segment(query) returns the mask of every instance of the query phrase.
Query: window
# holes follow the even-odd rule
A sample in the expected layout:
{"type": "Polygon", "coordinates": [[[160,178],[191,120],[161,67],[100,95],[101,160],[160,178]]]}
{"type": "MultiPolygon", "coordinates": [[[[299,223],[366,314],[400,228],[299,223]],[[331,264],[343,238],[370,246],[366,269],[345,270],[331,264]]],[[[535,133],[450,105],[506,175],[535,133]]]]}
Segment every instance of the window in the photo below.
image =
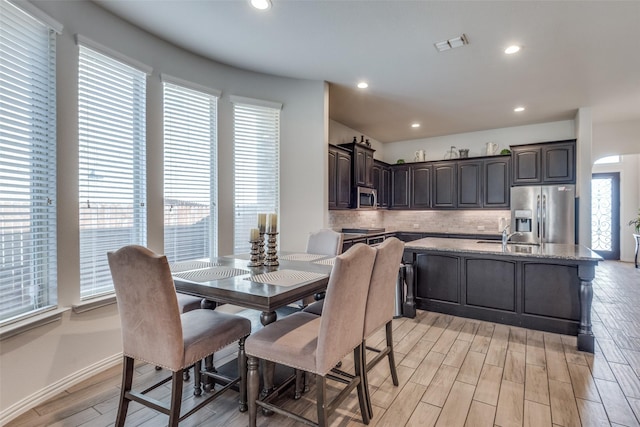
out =
{"type": "Polygon", "coordinates": [[[238,97],[231,97],[234,107],[234,253],[250,252],[249,236],[250,228],[257,228],[257,213],[278,212],[279,204],[279,123],[281,106],[278,104],[238,97]]]}
{"type": "Polygon", "coordinates": [[[81,300],[113,291],[106,253],[130,244],[146,245],[146,188],[145,129],[146,73],[88,47],[79,36],[80,51],[79,62],[79,214],[80,240],[80,286],[81,300]]]}
{"type": "Polygon", "coordinates": [[[216,168],[217,134],[217,96],[172,83],[163,75],[164,85],[164,251],[170,262],[175,262],[217,256],[217,172],[216,168]]]}
{"type": "Polygon", "coordinates": [[[0,3],[0,95],[0,322],[12,320],[19,316],[57,305],[56,215],[56,130],[55,63],[56,31],[63,29],[44,23],[3,0],[0,3]]]}

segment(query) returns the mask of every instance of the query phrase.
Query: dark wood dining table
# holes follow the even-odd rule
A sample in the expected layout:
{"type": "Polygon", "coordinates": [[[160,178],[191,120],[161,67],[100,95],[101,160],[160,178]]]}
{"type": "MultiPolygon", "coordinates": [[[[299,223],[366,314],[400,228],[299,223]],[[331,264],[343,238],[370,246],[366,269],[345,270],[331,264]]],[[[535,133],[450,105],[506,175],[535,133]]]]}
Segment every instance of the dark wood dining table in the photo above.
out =
{"type": "MultiPolygon", "coordinates": [[[[178,262],[171,265],[176,291],[203,298],[203,308],[215,309],[218,304],[226,303],[261,311],[260,319],[262,326],[274,322],[277,318],[276,310],[301,300],[305,297],[313,295],[326,289],[331,271],[334,257],[328,256],[289,252],[279,252],[279,266],[248,267],[250,258],[248,254],[232,255],[202,260],[178,262]],[[259,281],[265,277],[274,284],[269,284],[259,281]]],[[[265,362],[263,374],[263,395],[274,391],[273,378],[274,364],[265,362]]]]}

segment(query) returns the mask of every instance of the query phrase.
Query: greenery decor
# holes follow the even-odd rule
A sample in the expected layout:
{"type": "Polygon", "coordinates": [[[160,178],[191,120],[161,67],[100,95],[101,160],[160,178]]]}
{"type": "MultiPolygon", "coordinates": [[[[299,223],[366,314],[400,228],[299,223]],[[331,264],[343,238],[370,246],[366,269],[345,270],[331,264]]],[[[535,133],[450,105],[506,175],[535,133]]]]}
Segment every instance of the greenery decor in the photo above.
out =
{"type": "Polygon", "coordinates": [[[634,226],[636,234],[640,234],[640,208],[638,211],[638,217],[628,222],[629,227],[630,226],[634,226]]]}

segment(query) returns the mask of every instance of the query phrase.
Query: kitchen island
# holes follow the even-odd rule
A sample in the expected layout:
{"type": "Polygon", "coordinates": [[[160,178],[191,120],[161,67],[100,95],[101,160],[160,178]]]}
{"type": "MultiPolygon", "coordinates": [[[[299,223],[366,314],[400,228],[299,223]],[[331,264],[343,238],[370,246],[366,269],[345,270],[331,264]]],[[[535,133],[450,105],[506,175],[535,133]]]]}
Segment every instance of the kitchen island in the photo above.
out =
{"type": "Polygon", "coordinates": [[[411,288],[407,293],[415,299],[406,304],[415,303],[416,308],[563,334],[578,335],[578,350],[594,352],[594,338],[591,325],[592,283],[600,256],[584,246],[561,244],[526,245],[510,243],[503,249],[501,242],[464,239],[429,237],[406,243],[404,261],[407,265],[407,283],[411,288]]]}

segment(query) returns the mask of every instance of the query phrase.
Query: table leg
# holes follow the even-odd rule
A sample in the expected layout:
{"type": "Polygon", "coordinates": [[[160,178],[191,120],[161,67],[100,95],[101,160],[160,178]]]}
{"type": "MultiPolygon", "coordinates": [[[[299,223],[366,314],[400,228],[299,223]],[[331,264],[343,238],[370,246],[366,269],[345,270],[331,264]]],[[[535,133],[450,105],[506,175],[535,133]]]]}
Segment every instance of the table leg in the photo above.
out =
{"type": "Polygon", "coordinates": [[[638,268],[638,256],[640,248],[640,235],[635,235],[634,233],[635,245],[635,251],[634,264],[635,268],[638,268]]]}
{"type": "MultiPolygon", "coordinates": [[[[263,378],[263,389],[260,394],[260,399],[263,399],[275,389],[274,382],[275,363],[267,360],[262,360],[263,378]]],[[[276,321],[277,317],[277,313],[274,311],[269,312],[261,312],[260,319],[262,325],[265,326],[276,321]]],[[[273,412],[265,408],[262,408],[263,415],[268,416],[273,415],[273,412]]]]}

